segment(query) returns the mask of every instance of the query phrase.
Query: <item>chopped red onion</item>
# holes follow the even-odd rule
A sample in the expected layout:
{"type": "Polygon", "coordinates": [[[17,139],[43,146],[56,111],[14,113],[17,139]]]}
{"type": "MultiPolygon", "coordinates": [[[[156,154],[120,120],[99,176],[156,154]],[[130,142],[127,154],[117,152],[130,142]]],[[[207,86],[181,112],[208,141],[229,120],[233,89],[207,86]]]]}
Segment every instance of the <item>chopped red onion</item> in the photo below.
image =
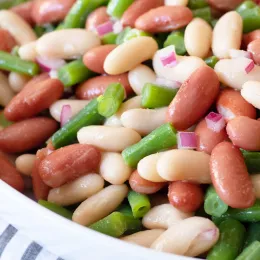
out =
{"type": "Polygon", "coordinates": [[[210,112],[206,117],[205,119],[206,121],[207,127],[213,131],[218,133],[219,132],[225,127],[226,123],[224,117],[220,114],[214,112],[210,112]]]}
{"type": "Polygon", "coordinates": [[[235,58],[246,57],[244,58],[252,59],[252,57],[251,53],[243,50],[230,49],[232,50],[229,50],[229,54],[230,58],[233,58],[231,59],[235,58]]]}
{"type": "Polygon", "coordinates": [[[161,56],[160,59],[164,67],[165,66],[170,67],[170,68],[175,66],[177,65],[177,61],[175,52],[173,52],[169,53],[169,54],[165,56],[161,56]]]}
{"type": "Polygon", "coordinates": [[[156,84],[170,88],[175,88],[173,89],[180,88],[182,84],[183,83],[176,81],[174,81],[163,78],[157,77],[155,82],[156,84]]]}
{"type": "Polygon", "coordinates": [[[49,73],[50,78],[54,79],[58,79],[58,71],[56,70],[51,70],[49,73]]]}
{"type": "Polygon", "coordinates": [[[62,108],[60,118],[61,127],[62,127],[71,119],[72,115],[72,109],[70,105],[63,105],[62,108]]]}
{"type": "Polygon", "coordinates": [[[108,33],[113,32],[113,22],[111,21],[107,21],[109,22],[106,22],[97,26],[96,29],[97,32],[99,36],[102,36],[108,33]]]}
{"type": "Polygon", "coordinates": [[[116,21],[113,25],[113,31],[116,35],[117,34],[123,31],[123,26],[121,22],[120,21],[119,19],[118,21],[116,21]]]}
{"type": "Polygon", "coordinates": [[[40,67],[42,71],[46,72],[50,72],[52,70],[56,70],[60,68],[66,64],[65,60],[61,59],[52,59],[40,57],[37,57],[36,60],[40,67]]]}
{"type": "Polygon", "coordinates": [[[251,60],[249,64],[246,66],[245,71],[248,75],[252,70],[253,70],[255,65],[253,60],[251,60]]]}
{"type": "Polygon", "coordinates": [[[177,136],[178,140],[178,149],[195,149],[197,146],[197,141],[196,134],[193,132],[178,132],[177,136]]]}

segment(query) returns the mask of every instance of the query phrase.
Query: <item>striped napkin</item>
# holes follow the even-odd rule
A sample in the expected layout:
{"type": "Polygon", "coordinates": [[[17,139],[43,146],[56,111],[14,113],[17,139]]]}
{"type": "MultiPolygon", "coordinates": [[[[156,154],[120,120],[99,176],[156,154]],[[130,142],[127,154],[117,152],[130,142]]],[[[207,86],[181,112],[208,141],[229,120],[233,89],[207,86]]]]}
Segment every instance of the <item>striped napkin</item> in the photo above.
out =
{"type": "Polygon", "coordinates": [[[12,225],[6,222],[0,218],[0,259],[3,260],[65,260],[60,257],[56,256],[45,249],[38,243],[30,239],[15,227],[12,225]]]}

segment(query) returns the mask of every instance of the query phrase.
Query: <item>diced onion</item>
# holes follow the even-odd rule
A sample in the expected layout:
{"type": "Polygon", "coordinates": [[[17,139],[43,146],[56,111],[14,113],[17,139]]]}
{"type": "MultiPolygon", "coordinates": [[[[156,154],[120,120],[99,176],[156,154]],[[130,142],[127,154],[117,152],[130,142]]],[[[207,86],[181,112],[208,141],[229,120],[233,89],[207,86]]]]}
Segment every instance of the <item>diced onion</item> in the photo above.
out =
{"type": "Polygon", "coordinates": [[[169,80],[164,78],[157,77],[155,82],[156,84],[170,88],[180,88],[182,84],[181,82],[169,80]]]}
{"type": "Polygon", "coordinates": [[[178,132],[177,136],[178,140],[178,149],[195,149],[197,146],[197,141],[196,134],[193,132],[178,132]]]}
{"type": "Polygon", "coordinates": [[[62,127],[71,119],[72,115],[72,109],[70,105],[63,105],[62,108],[60,118],[61,127],[62,127]]]}
{"type": "Polygon", "coordinates": [[[116,35],[117,34],[123,31],[123,26],[121,22],[120,21],[116,21],[113,25],[113,31],[116,35]]]}
{"type": "Polygon", "coordinates": [[[163,65],[163,66],[168,67],[173,67],[177,65],[177,61],[175,52],[172,52],[167,55],[165,56],[160,56],[160,59],[163,65]]]}
{"type": "Polygon", "coordinates": [[[108,22],[101,24],[96,27],[96,30],[99,36],[102,36],[108,33],[113,32],[113,23],[112,21],[108,21],[108,22]]]}
{"type": "Polygon", "coordinates": [[[214,112],[210,112],[206,117],[205,119],[206,121],[207,127],[213,131],[218,133],[219,132],[225,127],[226,123],[223,116],[220,114],[214,112]]]}
{"type": "Polygon", "coordinates": [[[232,50],[229,50],[229,54],[230,58],[233,58],[231,59],[235,58],[246,57],[244,58],[252,59],[252,57],[251,53],[243,50],[230,49],[232,50]]]}
{"type": "Polygon", "coordinates": [[[247,74],[251,72],[254,68],[255,65],[253,60],[251,60],[249,64],[246,66],[245,71],[247,74]]]}
{"type": "Polygon", "coordinates": [[[40,57],[36,57],[36,60],[40,67],[42,71],[46,72],[50,72],[52,70],[56,70],[60,68],[66,64],[65,60],[61,59],[52,59],[40,57]]]}

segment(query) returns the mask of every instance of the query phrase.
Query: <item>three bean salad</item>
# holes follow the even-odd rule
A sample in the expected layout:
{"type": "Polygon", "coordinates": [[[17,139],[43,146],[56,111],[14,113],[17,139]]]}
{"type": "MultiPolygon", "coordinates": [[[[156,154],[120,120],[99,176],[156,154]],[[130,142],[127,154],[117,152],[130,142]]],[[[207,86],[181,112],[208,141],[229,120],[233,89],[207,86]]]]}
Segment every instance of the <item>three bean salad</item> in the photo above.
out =
{"type": "Polygon", "coordinates": [[[35,201],[46,208],[85,227],[122,240],[155,250],[180,255],[215,260],[260,260],[260,5],[259,1],[221,0],[1,0],[0,6],[0,179],[22,193],[33,191],[35,201]]]}

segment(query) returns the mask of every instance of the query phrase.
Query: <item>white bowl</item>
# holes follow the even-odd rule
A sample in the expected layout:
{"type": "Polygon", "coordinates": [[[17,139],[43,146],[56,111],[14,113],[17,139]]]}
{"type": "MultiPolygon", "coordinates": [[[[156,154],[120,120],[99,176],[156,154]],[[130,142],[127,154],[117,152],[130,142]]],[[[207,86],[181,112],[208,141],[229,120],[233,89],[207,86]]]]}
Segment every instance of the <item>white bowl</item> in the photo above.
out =
{"type": "Polygon", "coordinates": [[[67,260],[106,260],[110,259],[137,260],[187,260],[191,258],[158,252],[138,246],[127,243],[110,237],[81,226],[58,215],[46,209],[27,197],[21,194],[0,180],[0,218],[14,226],[21,231],[28,237],[41,245],[50,252],[59,256],[67,260]]]}

